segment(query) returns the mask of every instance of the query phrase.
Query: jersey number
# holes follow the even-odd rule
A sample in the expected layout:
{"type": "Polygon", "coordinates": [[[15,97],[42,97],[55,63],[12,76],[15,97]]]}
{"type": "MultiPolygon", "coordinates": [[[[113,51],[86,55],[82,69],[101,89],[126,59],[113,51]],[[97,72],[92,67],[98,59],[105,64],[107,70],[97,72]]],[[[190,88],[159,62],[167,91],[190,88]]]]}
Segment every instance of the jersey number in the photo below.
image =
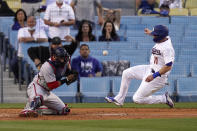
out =
{"type": "Polygon", "coordinates": [[[158,64],[158,57],[154,57],[154,64],[158,64]]]}

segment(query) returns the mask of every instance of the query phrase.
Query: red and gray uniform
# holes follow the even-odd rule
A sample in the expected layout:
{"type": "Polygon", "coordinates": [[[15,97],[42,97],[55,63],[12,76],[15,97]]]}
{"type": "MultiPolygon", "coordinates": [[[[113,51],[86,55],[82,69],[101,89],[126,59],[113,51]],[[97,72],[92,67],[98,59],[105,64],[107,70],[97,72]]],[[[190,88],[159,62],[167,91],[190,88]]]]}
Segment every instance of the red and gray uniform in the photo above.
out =
{"type": "Polygon", "coordinates": [[[53,93],[51,91],[59,86],[58,81],[62,78],[61,73],[63,70],[63,68],[56,68],[52,61],[50,59],[44,63],[41,68],[39,73],[35,76],[33,80],[29,85],[27,90],[28,98],[29,96],[29,101],[27,104],[26,109],[30,108],[30,104],[33,99],[37,96],[41,96],[42,100],[42,105],[54,110],[58,113],[56,114],[64,114],[64,111],[65,105],[63,101],[53,93]]]}

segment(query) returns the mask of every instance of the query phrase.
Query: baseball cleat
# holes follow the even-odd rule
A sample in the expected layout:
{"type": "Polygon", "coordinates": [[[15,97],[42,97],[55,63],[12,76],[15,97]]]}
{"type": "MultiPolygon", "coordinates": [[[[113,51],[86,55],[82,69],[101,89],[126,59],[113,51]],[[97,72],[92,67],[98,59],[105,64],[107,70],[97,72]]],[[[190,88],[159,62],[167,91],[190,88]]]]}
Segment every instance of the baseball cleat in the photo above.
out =
{"type": "Polygon", "coordinates": [[[174,103],[170,97],[168,93],[168,92],[165,93],[166,99],[166,103],[170,108],[174,108],[174,103]]]}
{"type": "Polygon", "coordinates": [[[21,117],[38,117],[38,113],[34,110],[24,110],[18,115],[21,117]]]}
{"type": "Polygon", "coordinates": [[[113,97],[105,97],[105,100],[110,103],[113,103],[118,106],[122,106],[122,104],[121,104],[114,99],[113,97]]]}

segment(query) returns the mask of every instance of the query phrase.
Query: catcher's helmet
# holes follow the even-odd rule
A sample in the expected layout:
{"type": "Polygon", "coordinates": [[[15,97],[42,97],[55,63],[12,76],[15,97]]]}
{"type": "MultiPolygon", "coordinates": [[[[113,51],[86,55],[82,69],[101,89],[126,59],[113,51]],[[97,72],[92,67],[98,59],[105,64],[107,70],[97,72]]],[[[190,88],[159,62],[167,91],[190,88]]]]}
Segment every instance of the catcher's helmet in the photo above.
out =
{"type": "Polygon", "coordinates": [[[69,57],[69,55],[65,49],[61,47],[57,47],[59,48],[56,48],[54,54],[55,56],[60,58],[69,57]]]}
{"type": "Polygon", "coordinates": [[[60,47],[59,47],[56,49],[55,50],[53,55],[56,57],[56,64],[59,65],[63,65],[61,66],[65,65],[70,59],[70,56],[64,48],[60,47]],[[64,59],[64,62],[61,62],[60,59],[64,59]]]}
{"type": "Polygon", "coordinates": [[[169,32],[168,28],[166,26],[162,25],[156,25],[151,33],[151,35],[156,36],[156,38],[152,39],[156,42],[158,42],[167,36],[168,36],[169,32]]]}

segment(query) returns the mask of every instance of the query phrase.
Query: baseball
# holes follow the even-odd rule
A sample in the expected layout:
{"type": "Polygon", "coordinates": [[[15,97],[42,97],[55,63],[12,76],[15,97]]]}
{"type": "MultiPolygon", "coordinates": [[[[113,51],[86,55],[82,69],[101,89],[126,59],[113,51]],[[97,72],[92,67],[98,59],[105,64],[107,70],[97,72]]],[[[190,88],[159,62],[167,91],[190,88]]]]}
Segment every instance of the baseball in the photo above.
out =
{"type": "Polygon", "coordinates": [[[106,50],[104,50],[103,53],[104,56],[108,55],[108,51],[106,50]]]}

